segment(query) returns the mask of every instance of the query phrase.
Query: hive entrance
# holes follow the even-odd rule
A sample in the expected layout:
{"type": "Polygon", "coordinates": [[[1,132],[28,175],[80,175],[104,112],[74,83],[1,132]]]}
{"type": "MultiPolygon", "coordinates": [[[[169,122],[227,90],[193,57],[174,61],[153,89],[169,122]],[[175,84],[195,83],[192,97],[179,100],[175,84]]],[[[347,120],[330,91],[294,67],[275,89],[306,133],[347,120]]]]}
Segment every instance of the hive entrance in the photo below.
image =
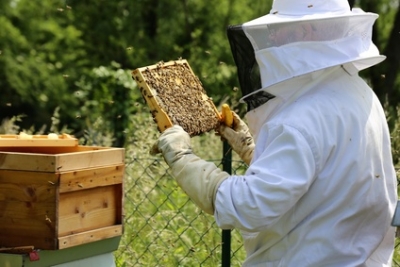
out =
{"type": "Polygon", "coordinates": [[[211,98],[208,97],[199,79],[193,72],[186,60],[177,60],[136,69],[132,73],[133,78],[137,81],[138,85],[143,96],[150,109],[153,119],[157,123],[158,129],[161,132],[173,125],[179,125],[192,136],[199,135],[216,128],[220,120],[220,115],[211,98]]]}

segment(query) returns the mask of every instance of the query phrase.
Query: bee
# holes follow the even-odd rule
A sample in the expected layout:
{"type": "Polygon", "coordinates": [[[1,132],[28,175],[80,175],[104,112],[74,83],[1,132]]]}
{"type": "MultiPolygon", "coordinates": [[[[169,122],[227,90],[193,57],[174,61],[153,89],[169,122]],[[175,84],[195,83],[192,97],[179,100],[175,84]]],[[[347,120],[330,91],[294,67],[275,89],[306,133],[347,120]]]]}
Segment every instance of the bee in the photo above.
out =
{"type": "Polygon", "coordinates": [[[45,221],[46,221],[50,223],[52,223],[51,219],[46,215],[45,216],[45,221]]]}

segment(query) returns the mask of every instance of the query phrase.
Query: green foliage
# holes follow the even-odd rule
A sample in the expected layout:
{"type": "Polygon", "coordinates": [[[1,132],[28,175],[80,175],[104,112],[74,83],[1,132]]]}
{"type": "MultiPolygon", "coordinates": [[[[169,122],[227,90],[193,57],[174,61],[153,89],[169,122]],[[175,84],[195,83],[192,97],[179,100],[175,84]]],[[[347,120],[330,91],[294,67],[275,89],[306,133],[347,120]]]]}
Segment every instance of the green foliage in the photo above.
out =
{"type": "Polygon", "coordinates": [[[141,99],[140,91],[136,88],[136,84],[132,79],[130,71],[121,69],[119,64],[111,61],[111,65],[107,67],[101,66],[93,69],[87,76],[83,76],[76,84],[77,89],[74,93],[76,99],[79,99],[80,105],[75,111],[75,119],[74,123],[78,124],[84,122],[84,127],[90,126],[94,123],[99,124],[95,128],[101,132],[107,132],[116,138],[111,145],[124,147],[126,133],[130,125],[129,118],[130,114],[134,114],[138,112],[138,103],[141,99]]]}
{"type": "MultiPolygon", "coordinates": [[[[152,158],[147,154],[159,134],[148,110],[141,98],[140,93],[130,75],[131,69],[180,58],[187,59],[217,106],[227,101],[238,113],[243,113],[243,106],[237,103],[240,97],[235,67],[226,35],[226,26],[233,24],[240,24],[268,13],[272,1],[228,0],[213,1],[141,0],[132,1],[124,0],[111,1],[101,0],[58,0],[54,1],[2,0],[0,4],[0,110],[1,118],[0,134],[15,134],[22,130],[33,133],[64,132],[73,134],[79,138],[82,145],[125,146],[129,164],[127,170],[127,192],[130,200],[126,202],[126,213],[137,212],[126,221],[133,228],[127,228],[124,237],[124,245],[118,253],[118,266],[198,266],[197,254],[210,259],[205,261],[204,265],[217,266],[220,258],[219,251],[210,251],[206,244],[218,245],[220,241],[219,231],[206,214],[201,214],[170,178],[161,157],[152,158]],[[182,227],[187,223],[195,229],[208,229],[200,242],[197,233],[182,227]],[[161,263],[146,252],[150,251],[155,255],[161,255],[161,263]],[[143,169],[139,160],[153,161],[143,169]],[[141,257],[140,262],[132,262],[132,258],[141,257]],[[160,206],[161,210],[156,211],[155,206],[160,206]],[[176,232],[182,239],[176,239],[176,232]],[[138,229],[144,229],[139,235],[138,229]]],[[[393,152],[396,167],[400,161],[400,126],[397,100],[400,95],[398,30],[399,2],[394,0],[371,1],[357,0],[355,5],[380,14],[374,33],[374,42],[389,57],[384,63],[361,73],[371,84],[382,100],[389,99],[385,107],[392,132],[393,152]]],[[[211,133],[193,139],[194,151],[203,158],[218,161],[222,156],[221,141],[211,133]]],[[[237,251],[235,262],[238,266],[245,254],[239,248],[234,247],[237,251]]],[[[240,237],[234,232],[233,247],[240,243],[240,237]]],[[[244,166],[238,166],[236,171],[244,171],[244,166]]]]}
{"type": "Polygon", "coordinates": [[[201,79],[207,92],[218,103],[232,94],[232,89],[237,87],[236,68],[233,63],[225,31],[227,25],[241,23],[255,17],[254,11],[266,13],[268,5],[262,1],[246,1],[234,2],[225,0],[213,3],[194,1],[185,2],[173,1],[78,1],[74,0],[60,1],[51,1],[47,0],[36,3],[25,0],[2,1],[3,8],[0,13],[0,22],[4,30],[0,32],[0,87],[2,91],[0,102],[0,113],[4,117],[10,117],[25,113],[26,118],[19,123],[22,128],[50,126],[53,111],[58,107],[60,116],[60,125],[67,126],[79,137],[85,138],[85,132],[95,124],[101,124],[102,131],[110,133],[115,137],[113,145],[124,146],[126,129],[131,127],[127,118],[128,114],[135,114],[134,104],[140,96],[134,92],[135,83],[125,75],[135,68],[180,58],[188,59],[194,71],[201,79]]]}
{"type": "Polygon", "coordinates": [[[9,116],[21,114],[27,114],[27,119],[22,126],[27,127],[33,125],[37,126],[50,123],[50,118],[56,107],[60,108],[66,118],[70,107],[78,106],[78,102],[69,93],[73,87],[73,81],[79,74],[79,70],[84,62],[88,62],[85,51],[81,49],[82,42],[79,38],[81,33],[63,19],[59,19],[57,10],[51,1],[42,1],[37,5],[30,1],[20,0],[22,1],[9,1],[8,14],[0,14],[0,22],[4,30],[0,31],[0,47],[1,51],[0,60],[1,69],[0,74],[0,87],[2,91],[2,96],[0,106],[0,111],[3,116],[9,116]]]}
{"type": "MultiPolygon", "coordinates": [[[[137,101],[138,96],[129,92],[135,85],[131,79],[125,79],[132,85],[120,84],[115,78],[119,71],[129,72],[135,68],[180,58],[186,58],[202,82],[204,87],[217,104],[226,101],[242,110],[236,103],[241,94],[233,91],[238,85],[236,71],[226,34],[226,26],[234,24],[240,24],[268,13],[272,1],[226,0],[209,2],[195,1],[160,0],[116,1],[95,0],[83,1],[73,0],[41,1],[37,3],[26,0],[5,0],[1,2],[0,23],[3,29],[0,33],[0,87],[2,94],[0,101],[0,113],[5,118],[23,114],[27,117],[20,123],[23,128],[34,126],[50,125],[50,119],[55,109],[59,108],[60,124],[69,127],[78,137],[83,137],[88,128],[101,122],[103,129],[114,135],[113,145],[122,146],[124,143],[124,131],[130,127],[127,115],[136,113],[131,103],[137,101]]],[[[381,50],[389,46],[393,29],[392,25],[398,9],[398,2],[389,0],[379,2],[357,1],[355,6],[360,6],[366,10],[385,14],[378,19],[375,37],[381,50]]],[[[397,68],[388,59],[386,64],[362,74],[375,87],[381,99],[389,92],[397,92],[399,87],[399,76],[394,81],[392,77],[397,68]],[[381,78],[387,75],[386,84],[381,78]]]]}
{"type": "MultiPolygon", "coordinates": [[[[394,163],[397,168],[400,168],[400,120],[397,119],[397,120],[392,121],[393,124],[391,136],[392,148],[393,159],[394,163]]],[[[399,117],[400,115],[400,109],[399,107],[396,109],[397,113],[396,117],[399,117]]],[[[389,119],[391,119],[390,116],[389,119]]]]}

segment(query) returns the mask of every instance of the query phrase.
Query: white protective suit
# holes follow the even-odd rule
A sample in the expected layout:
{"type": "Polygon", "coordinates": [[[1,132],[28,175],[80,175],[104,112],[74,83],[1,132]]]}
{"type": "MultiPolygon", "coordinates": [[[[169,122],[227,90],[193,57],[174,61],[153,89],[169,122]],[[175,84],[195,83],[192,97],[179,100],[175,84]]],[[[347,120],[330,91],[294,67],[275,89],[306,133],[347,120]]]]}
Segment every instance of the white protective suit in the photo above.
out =
{"type": "Polygon", "coordinates": [[[396,178],[392,163],[390,141],[384,113],[378,100],[373,92],[357,74],[352,76],[339,66],[303,76],[276,86],[270,93],[278,96],[247,114],[248,124],[254,135],[256,144],[253,159],[244,176],[232,176],[222,182],[216,195],[215,206],[215,217],[218,225],[224,229],[235,228],[241,230],[248,258],[243,266],[338,266],[391,266],[391,256],[394,246],[394,229],[390,224],[396,201],[396,178]]]}
{"type": "Polygon", "coordinates": [[[191,149],[189,136],[179,125],[166,130],[157,141],[157,150],[162,153],[178,183],[194,202],[207,213],[214,214],[217,224],[223,229],[237,229],[241,231],[247,256],[243,266],[260,267],[353,267],[357,266],[374,267],[391,266],[394,243],[395,228],[390,226],[397,199],[396,176],[392,161],[390,137],[383,108],[372,90],[358,75],[359,71],[385,60],[371,41],[372,26],[378,15],[360,11],[350,11],[347,0],[275,0],[270,14],[245,24],[241,28],[252,45],[260,74],[262,88],[244,96],[244,102],[248,96],[257,97],[259,91],[275,97],[252,108],[246,116],[255,143],[242,123],[236,138],[233,130],[222,126],[219,131],[245,161],[251,163],[244,176],[228,175],[211,163],[198,158],[191,149]],[[286,39],[279,35],[279,30],[284,30],[286,39]]]}

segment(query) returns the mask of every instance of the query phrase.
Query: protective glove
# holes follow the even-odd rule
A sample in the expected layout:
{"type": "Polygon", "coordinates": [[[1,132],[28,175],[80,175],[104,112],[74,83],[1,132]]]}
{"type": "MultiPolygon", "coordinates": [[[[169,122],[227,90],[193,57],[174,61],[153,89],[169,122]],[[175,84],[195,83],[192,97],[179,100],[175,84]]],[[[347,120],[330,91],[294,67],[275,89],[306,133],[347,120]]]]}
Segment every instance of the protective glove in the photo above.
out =
{"type": "Polygon", "coordinates": [[[218,126],[217,131],[218,134],[227,141],[232,148],[248,166],[251,161],[253,156],[255,144],[252,136],[247,125],[240,118],[236,113],[232,111],[233,117],[233,124],[231,128],[227,126],[222,123],[218,126]]]}
{"type": "Polygon", "coordinates": [[[158,152],[162,153],[164,159],[171,169],[172,173],[178,184],[193,201],[197,205],[204,211],[210,214],[214,214],[214,203],[217,191],[219,186],[225,179],[229,177],[229,174],[221,170],[214,164],[201,159],[192,153],[190,135],[184,131],[182,127],[175,125],[162,133],[157,142],[155,147],[152,148],[151,153],[153,154],[158,152]]]}

